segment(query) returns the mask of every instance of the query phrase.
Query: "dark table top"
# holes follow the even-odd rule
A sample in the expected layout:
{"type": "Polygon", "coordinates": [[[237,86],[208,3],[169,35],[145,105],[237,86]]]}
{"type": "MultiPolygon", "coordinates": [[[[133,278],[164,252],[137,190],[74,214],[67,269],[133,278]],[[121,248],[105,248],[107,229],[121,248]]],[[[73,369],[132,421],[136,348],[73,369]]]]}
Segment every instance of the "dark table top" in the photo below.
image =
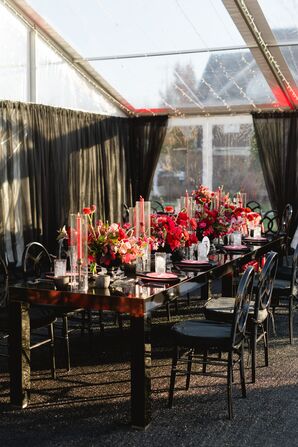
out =
{"type": "Polygon", "coordinates": [[[232,273],[248,262],[261,257],[270,250],[279,250],[283,239],[277,239],[257,247],[250,244],[248,252],[230,253],[218,253],[209,256],[210,265],[201,267],[191,266],[181,268],[181,263],[178,269],[174,270],[177,275],[177,282],[146,281],[143,277],[116,279],[108,289],[98,289],[90,282],[87,292],[81,292],[69,290],[56,290],[53,282],[38,281],[34,284],[18,283],[10,286],[10,301],[18,301],[77,309],[80,308],[96,310],[109,310],[127,313],[135,317],[139,317],[163,305],[168,301],[174,299],[178,296],[185,295],[187,287],[203,283],[232,273]]]}

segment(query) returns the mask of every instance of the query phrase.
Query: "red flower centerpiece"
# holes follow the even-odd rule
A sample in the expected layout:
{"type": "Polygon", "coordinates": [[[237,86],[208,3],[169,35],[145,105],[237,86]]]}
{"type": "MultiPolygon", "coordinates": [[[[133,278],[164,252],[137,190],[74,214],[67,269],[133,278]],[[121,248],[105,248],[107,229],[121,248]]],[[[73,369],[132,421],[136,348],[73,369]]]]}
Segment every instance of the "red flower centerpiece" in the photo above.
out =
{"type": "Polygon", "coordinates": [[[136,257],[142,255],[142,247],[143,241],[136,239],[132,234],[129,224],[125,224],[123,227],[117,223],[107,224],[109,223],[104,223],[100,220],[93,224],[93,217],[96,207],[93,205],[92,207],[83,209],[84,214],[87,214],[89,219],[88,238],[89,260],[90,264],[95,264],[107,267],[107,268],[118,267],[123,264],[129,264],[135,261],[136,257]]]}
{"type": "Polygon", "coordinates": [[[197,225],[195,219],[190,219],[188,215],[184,212],[180,212],[178,216],[170,215],[151,215],[151,234],[155,239],[159,249],[169,252],[173,252],[175,250],[183,247],[187,247],[198,241],[195,232],[197,225]]]}

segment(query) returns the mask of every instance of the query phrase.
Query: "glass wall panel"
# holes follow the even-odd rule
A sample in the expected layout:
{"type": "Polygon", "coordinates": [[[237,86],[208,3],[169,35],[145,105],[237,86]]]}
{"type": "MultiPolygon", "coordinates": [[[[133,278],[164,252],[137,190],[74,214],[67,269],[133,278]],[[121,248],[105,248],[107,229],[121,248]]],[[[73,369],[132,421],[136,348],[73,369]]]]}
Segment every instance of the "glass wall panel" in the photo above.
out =
{"type": "Polygon", "coordinates": [[[42,39],[37,37],[36,42],[36,86],[37,88],[36,101],[44,104],[93,112],[113,115],[114,114],[121,114],[118,108],[103,96],[98,93],[87,80],[86,80],[59,55],[45,43],[42,39]]]}
{"type": "Polygon", "coordinates": [[[158,165],[155,173],[151,195],[151,200],[158,200],[165,203],[174,204],[177,198],[185,194],[186,190],[191,191],[196,188],[197,184],[202,182],[202,146],[203,130],[201,125],[194,125],[190,122],[189,124],[176,125],[174,120],[170,120],[166,137],[162,149],[158,165]]]}
{"type": "Polygon", "coordinates": [[[28,99],[27,94],[27,38],[28,34],[27,27],[22,24],[6,7],[0,4],[0,40],[1,44],[0,59],[0,99],[5,100],[16,100],[25,101],[28,99]]]}
{"type": "Polygon", "coordinates": [[[207,118],[192,117],[183,119],[173,118],[169,120],[168,129],[158,165],[155,173],[154,182],[151,194],[151,199],[160,201],[166,204],[174,204],[177,198],[185,194],[185,190],[191,191],[196,188],[200,183],[214,190],[219,186],[223,186],[224,190],[233,194],[241,190],[247,193],[247,200],[255,200],[259,202],[265,211],[270,208],[254,136],[251,116],[223,117],[219,116],[207,118]]]}

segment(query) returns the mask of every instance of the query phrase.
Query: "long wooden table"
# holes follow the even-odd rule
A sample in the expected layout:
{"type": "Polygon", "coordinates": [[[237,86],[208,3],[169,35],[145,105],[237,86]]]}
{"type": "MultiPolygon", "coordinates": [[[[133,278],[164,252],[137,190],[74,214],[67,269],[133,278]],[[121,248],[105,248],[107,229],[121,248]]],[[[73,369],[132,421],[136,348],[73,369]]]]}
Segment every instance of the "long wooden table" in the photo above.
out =
{"type": "Polygon", "coordinates": [[[236,255],[217,255],[212,258],[217,264],[204,271],[195,271],[188,273],[188,277],[177,284],[167,284],[164,289],[150,285],[146,286],[137,284],[128,285],[122,290],[118,288],[111,288],[107,291],[93,288],[84,293],[69,291],[52,290],[41,285],[16,284],[10,287],[10,297],[9,301],[11,334],[9,338],[10,366],[10,396],[11,404],[24,408],[29,404],[30,380],[30,327],[29,310],[30,304],[48,305],[78,309],[78,308],[94,310],[109,310],[130,314],[131,350],[131,422],[134,427],[145,428],[151,423],[151,317],[152,312],[180,296],[185,294],[187,284],[194,286],[199,284],[206,283],[221,277],[224,296],[232,296],[232,283],[234,272],[250,261],[259,259],[270,250],[281,251],[282,238],[260,246],[255,246],[247,253],[236,255]]]}

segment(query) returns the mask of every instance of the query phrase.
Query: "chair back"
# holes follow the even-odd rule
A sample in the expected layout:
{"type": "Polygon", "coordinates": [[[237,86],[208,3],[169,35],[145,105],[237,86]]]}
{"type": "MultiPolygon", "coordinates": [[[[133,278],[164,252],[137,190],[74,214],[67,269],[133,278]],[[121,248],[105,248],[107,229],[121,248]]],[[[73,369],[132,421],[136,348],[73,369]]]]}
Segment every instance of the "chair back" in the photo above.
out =
{"type": "Polygon", "coordinates": [[[1,256],[0,257],[0,307],[3,307],[7,306],[8,302],[8,270],[5,262],[1,256]]]}
{"type": "Polygon", "coordinates": [[[247,201],[246,207],[250,208],[252,212],[253,211],[261,213],[262,212],[262,208],[259,202],[253,200],[248,202],[247,201]]]}
{"type": "Polygon", "coordinates": [[[124,223],[128,223],[129,221],[129,208],[127,204],[126,203],[122,203],[122,222],[124,223]]]}
{"type": "Polygon", "coordinates": [[[274,284],[278,263],[278,254],[272,251],[268,253],[265,264],[259,276],[255,300],[254,313],[254,320],[258,322],[258,317],[259,311],[268,310],[270,306],[271,300],[274,284]]]}
{"type": "Polygon", "coordinates": [[[22,262],[22,267],[25,278],[38,278],[43,276],[47,272],[51,272],[53,269],[53,264],[51,256],[45,247],[41,243],[37,242],[30,242],[25,248],[23,253],[22,262]]]}
{"type": "Polygon", "coordinates": [[[247,319],[249,311],[250,302],[251,302],[253,286],[254,274],[254,268],[250,265],[245,271],[239,282],[235,299],[235,300],[232,329],[232,341],[234,348],[244,339],[247,319]]]}
{"type": "Polygon", "coordinates": [[[283,211],[283,213],[279,223],[279,227],[278,232],[279,234],[288,236],[289,232],[290,225],[293,212],[293,210],[292,205],[288,203],[285,207],[283,211]]]}
{"type": "Polygon", "coordinates": [[[151,209],[153,213],[157,214],[161,214],[165,213],[164,207],[161,202],[154,200],[155,201],[151,201],[151,209]]]}
{"type": "Polygon", "coordinates": [[[278,214],[276,210],[270,210],[266,212],[261,220],[262,225],[263,223],[264,230],[264,234],[267,236],[271,235],[275,237],[278,233],[278,214]]]}

